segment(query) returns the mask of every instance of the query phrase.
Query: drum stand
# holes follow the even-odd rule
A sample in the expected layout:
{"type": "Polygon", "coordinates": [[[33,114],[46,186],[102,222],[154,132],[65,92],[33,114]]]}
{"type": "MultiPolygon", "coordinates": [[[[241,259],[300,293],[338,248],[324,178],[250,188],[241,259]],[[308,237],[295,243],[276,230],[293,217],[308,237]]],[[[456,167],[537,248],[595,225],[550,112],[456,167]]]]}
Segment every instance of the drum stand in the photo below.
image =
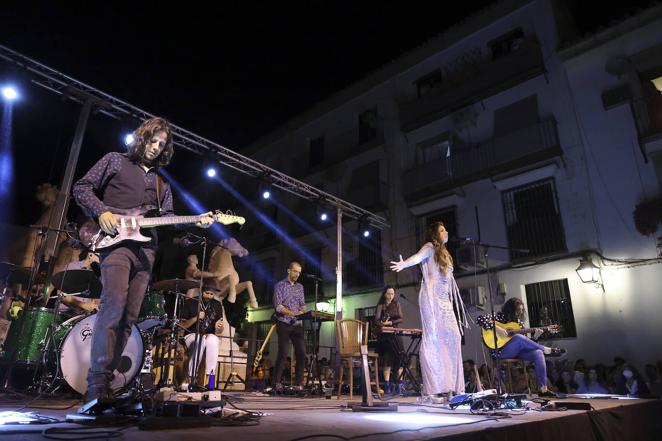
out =
{"type": "Polygon", "coordinates": [[[175,301],[172,322],[170,332],[170,336],[167,347],[166,354],[162,352],[161,361],[161,367],[162,365],[161,376],[156,389],[159,389],[163,387],[174,387],[174,365],[173,368],[173,383],[169,383],[171,364],[174,360],[170,358],[174,355],[172,351],[177,349],[176,343],[177,344],[179,322],[178,307],[182,293],[180,291],[179,286],[176,286],[175,291],[175,301]],[[165,368],[164,365],[164,360],[165,362],[165,368]]]}
{"type": "Polygon", "coordinates": [[[231,383],[233,385],[238,383],[246,385],[245,381],[234,369],[233,339],[232,331],[232,327],[228,321],[228,325],[230,328],[230,347],[229,351],[230,361],[230,373],[224,382],[225,384],[223,388],[224,392],[231,383]]]}
{"type": "MultiPolygon", "coordinates": [[[[16,345],[8,358],[7,368],[0,384],[0,390],[9,390],[9,383],[13,369],[19,350],[21,341],[24,337],[25,325],[27,317],[27,312],[30,309],[32,297],[31,290],[36,283],[39,270],[43,258],[46,254],[45,250],[48,240],[50,234],[56,234],[56,236],[61,233],[70,234],[70,231],[61,229],[30,226],[40,230],[39,234],[42,238],[41,242],[33,258],[33,262],[27,287],[27,293],[24,302],[24,307],[18,322],[19,330],[16,345]]],[[[47,336],[46,345],[44,349],[42,361],[38,366],[37,371],[46,370],[47,351],[51,337],[47,336]]],[[[52,268],[55,259],[54,256],[48,261],[45,285],[50,286],[52,268]]],[[[56,307],[55,314],[51,328],[51,335],[54,330],[58,313],[57,308],[60,302],[56,302],[56,307]]],[[[40,384],[38,393],[42,393],[42,385],[40,384]]],[[[3,299],[6,291],[3,289],[3,299]]],[[[44,295],[49,294],[44,291],[44,295]]],[[[7,281],[10,280],[8,275],[7,281]]]]}

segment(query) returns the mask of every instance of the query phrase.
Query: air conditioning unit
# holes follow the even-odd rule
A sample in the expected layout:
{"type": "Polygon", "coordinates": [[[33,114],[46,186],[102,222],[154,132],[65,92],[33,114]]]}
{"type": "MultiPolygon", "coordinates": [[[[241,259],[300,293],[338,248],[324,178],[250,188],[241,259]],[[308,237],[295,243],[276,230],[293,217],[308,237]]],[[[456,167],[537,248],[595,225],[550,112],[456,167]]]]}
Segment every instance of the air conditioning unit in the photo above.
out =
{"type": "Polygon", "coordinates": [[[456,260],[459,265],[465,268],[470,267],[485,268],[485,252],[484,247],[470,242],[463,244],[456,250],[456,260]]]}
{"type": "Polygon", "coordinates": [[[475,306],[476,308],[485,309],[487,302],[487,291],[484,286],[480,285],[473,287],[460,289],[460,294],[464,303],[467,307],[471,306],[475,306]]]}

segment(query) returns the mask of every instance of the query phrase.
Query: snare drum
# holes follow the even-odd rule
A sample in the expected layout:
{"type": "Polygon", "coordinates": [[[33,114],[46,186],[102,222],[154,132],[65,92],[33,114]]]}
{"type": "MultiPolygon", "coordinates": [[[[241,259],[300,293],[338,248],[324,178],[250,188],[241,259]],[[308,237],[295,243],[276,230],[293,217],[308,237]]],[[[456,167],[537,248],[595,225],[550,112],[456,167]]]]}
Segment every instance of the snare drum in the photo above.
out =
{"type": "Polygon", "coordinates": [[[20,314],[26,314],[25,319],[25,324],[19,342],[19,335],[21,324],[21,316],[17,319],[12,321],[4,345],[4,358],[9,360],[18,342],[18,347],[15,362],[19,364],[33,365],[38,363],[42,360],[43,352],[49,332],[55,316],[55,310],[41,307],[39,308],[31,308],[26,312],[24,309],[20,314]]]}
{"type": "MultiPolygon", "coordinates": [[[[59,366],[63,378],[73,389],[82,394],[87,391],[87,379],[88,371],[91,365],[91,355],[92,333],[97,318],[97,314],[77,316],[68,320],[58,327],[53,338],[58,348],[59,366]]],[[[110,386],[114,389],[126,386],[136,377],[142,366],[144,357],[144,347],[142,338],[137,326],[133,325],[117,369],[113,372],[114,376],[110,386]]]]}

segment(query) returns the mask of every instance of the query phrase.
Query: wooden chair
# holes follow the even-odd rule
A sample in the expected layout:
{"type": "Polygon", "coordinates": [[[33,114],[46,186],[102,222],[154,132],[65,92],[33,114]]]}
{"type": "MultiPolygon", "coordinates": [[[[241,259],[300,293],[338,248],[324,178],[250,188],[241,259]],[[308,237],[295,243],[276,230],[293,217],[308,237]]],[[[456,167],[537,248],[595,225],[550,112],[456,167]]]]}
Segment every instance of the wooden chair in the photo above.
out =
{"type": "MultiPolygon", "coordinates": [[[[526,364],[525,360],[512,358],[502,358],[500,361],[502,369],[504,369],[506,373],[507,378],[502,381],[502,387],[504,392],[515,393],[514,390],[512,378],[512,369],[521,369],[527,385],[527,391],[529,395],[531,392],[529,381],[528,374],[526,370],[526,364]]],[[[493,371],[497,376],[496,369],[496,364],[493,359],[493,371]]],[[[493,382],[496,384],[496,381],[493,382]]]]}
{"type": "MultiPolygon", "coordinates": [[[[353,399],[353,367],[356,365],[361,366],[361,356],[360,349],[361,345],[367,345],[368,339],[368,323],[352,319],[344,319],[336,322],[336,329],[339,348],[340,366],[340,371],[338,381],[338,399],[340,399],[343,381],[343,376],[344,370],[343,363],[347,364],[349,372],[350,400],[353,399]]],[[[372,379],[377,391],[379,391],[378,376],[378,354],[374,353],[368,353],[368,364],[372,360],[374,363],[374,375],[372,379]]]]}

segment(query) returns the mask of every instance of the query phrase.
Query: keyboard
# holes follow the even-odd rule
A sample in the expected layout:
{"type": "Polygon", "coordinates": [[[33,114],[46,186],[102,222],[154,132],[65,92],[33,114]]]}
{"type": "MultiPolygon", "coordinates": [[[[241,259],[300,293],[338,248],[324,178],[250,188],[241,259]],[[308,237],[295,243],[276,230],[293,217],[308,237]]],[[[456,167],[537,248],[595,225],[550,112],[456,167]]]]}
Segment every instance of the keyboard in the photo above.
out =
{"type": "Polygon", "coordinates": [[[416,328],[406,328],[386,327],[382,327],[381,330],[382,333],[410,336],[421,336],[423,332],[422,329],[416,328]]]}

